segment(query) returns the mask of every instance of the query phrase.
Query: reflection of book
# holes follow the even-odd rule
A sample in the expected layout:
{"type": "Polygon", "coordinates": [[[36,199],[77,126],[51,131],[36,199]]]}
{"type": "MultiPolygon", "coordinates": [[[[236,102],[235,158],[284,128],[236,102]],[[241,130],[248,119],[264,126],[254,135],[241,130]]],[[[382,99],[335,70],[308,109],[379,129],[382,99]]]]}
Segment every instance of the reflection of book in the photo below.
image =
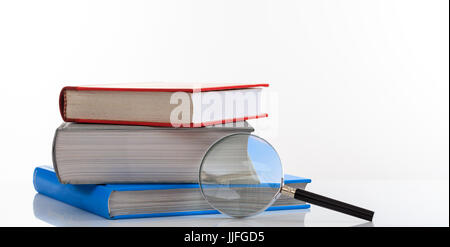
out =
{"type": "MultiPolygon", "coordinates": [[[[39,167],[35,169],[33,181],[36,191],[50,197],[109,219],[148,217],[209,214],[219,213],[212,208],[203,198],[199,190],[198,184],[124,184],[116,185],[112,184],[102,185],[81,185],[63,184],[59,183],[55,173],[49,168],[39,167]]],[[[282,195],[268,210],[300,209],[310,208],[303,202],[282,195]]],[[[285,183],[291,186],[304,189],[311,180],[293,176],[285,175],[285,183]]]]}
{"type": "MultiPolygon", "coordinates": [[[[210,145],[222,137],[235,133],[250,133],[254,130],[246,121],[235,123],[231,123],[200,128],[180,128],[116,125],[63,123],[56,131],[53,146],[53,164],[61,183],[80,184],[138,183],[196,183],[198,179],[198,169],[204,154],[210,145]]],[[[231,161],[246,154],[247,141],[233,148],[234,154],[224,158],[231,161]]]]}

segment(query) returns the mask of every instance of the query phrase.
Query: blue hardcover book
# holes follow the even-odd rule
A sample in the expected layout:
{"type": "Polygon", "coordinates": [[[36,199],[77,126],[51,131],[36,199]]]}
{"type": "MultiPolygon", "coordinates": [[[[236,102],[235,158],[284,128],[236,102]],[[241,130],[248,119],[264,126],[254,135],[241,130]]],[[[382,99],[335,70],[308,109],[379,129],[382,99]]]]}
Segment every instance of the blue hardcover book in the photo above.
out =
{"type": "MultiPolygon", "coordinates": [[[[33,181],[36,191],[52,198],[109,219],[137,218],[146,217],[173,216],[188,215],[215,214],[220,213],[213,209],[202,197],[198,184],[116,184],[94,185],[83,185],[61,184],[52,168],[44,167],[37,167],[34,172],[33,181]]],[[[297,200],[282,195],[268,210],[306,209],[310,207],[309,205],[297,200]]],[[[304,189],[312,180],[285,174],[285,184],[295,187],[304,189]]]]}

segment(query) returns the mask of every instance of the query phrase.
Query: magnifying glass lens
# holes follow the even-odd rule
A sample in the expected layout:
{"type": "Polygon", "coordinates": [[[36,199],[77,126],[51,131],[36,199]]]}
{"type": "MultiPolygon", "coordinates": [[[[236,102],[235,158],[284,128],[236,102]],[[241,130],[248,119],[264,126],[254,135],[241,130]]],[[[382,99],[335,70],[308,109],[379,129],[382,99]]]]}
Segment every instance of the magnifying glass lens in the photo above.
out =
{"type": "Polygon", "coordinates": [[[202,193],[208,203],[217,210],[225,214],[235,217],[245,217],[254,215],[268,208],[277,198],[283,184],[283,174],[281,161],[275,149],[266,141],[256,136],[243,133],[241,134],[234,134],[223,138],[211,146],[203,158],[199,175],[199,182],[202,193]]]}

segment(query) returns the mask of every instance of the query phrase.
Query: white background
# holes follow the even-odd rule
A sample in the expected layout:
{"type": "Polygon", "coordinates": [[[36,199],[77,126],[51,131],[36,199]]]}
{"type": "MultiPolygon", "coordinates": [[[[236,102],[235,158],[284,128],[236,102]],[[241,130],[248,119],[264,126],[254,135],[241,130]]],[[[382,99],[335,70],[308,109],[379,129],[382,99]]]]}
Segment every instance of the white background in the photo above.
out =
{"type": "MultiPolygon", "coordinates": [[[[51,147],[54,130],[61,122],[58,107],[58,93],[63,86],[84,84],[161,81],[174,82],[267,82],[272,100],[268,106],[270,119],[253,121],[259,135],[268,139],[278,149],[287,173],[313,178],[311,188],[376,209],[380,212],[409,203],[431,209],[426,212],[405,214],[405,218],[422,219],[410,225],[448,225],[449,129],[449,2],[445,0],[421,1],[414,0],[360,1],[315,0],[311,1],[231,1],[174,1],[170,0],[152,1],[8,1],[0,0],[0,57],[1,155],[0,191],[11,203],[1,205],[0,225],[41,225],[34,218],[32,206],[33,197],[32,172],[36,165],[51,165],[51,147]],[[388,198],[405,198],[384,204],[383,192],[359,189],[352,194],[351,188],[339,193],[333,184],[340,181],[362,187],[375,181],[398,194],[388,198]],[[424,193],[430,193],[429,199],[415,198],[414,188],[428,186],[424,193]]],[[[390,225],[402,225],[403,221],[394,217],[389,220],[390,225]]]]}

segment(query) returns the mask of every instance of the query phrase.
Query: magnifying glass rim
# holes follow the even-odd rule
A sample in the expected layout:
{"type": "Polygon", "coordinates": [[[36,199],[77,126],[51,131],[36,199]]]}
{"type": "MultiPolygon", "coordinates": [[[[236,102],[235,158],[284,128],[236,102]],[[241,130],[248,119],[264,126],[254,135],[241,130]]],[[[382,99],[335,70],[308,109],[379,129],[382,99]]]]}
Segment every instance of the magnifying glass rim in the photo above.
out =
{"type": "Polygon", "coordinates": [[[272,198],[270,203],[269,203],[263,208],[251,214],[244,216],[236,217],[238,216],[232,216],[233,217],[239,218],[248,217],[259,214],[260,213],[264,211],[273,204],[276,200],[281,194],[282,187],[284,186],[284,173],[282,164],[281,159],[278,153],[274,147],[266,140],[256,135],[245,132],[236,132],[238,133],[234,133],[224,136],[217,140],[209,146],[202,159],[201,162],[198,175],[198,179],[200,190],[202,195],[205,200],[210,206],[223,214],[231,216],[229,214],[225,212],[224,212],[220,209],[216,208],[207,198],[204,191],[203,190],[201,179],[202,167],[203,169],[205,158],[206,158],[208,154],[215,145],[221,142],[225,139],[232,136],[239,135],[253,136],[254,137],[262,140],[267,144],[274,150],[277,155],[281,165],[280,164],[281,172],[281,181],[279,190],[274,195],[272,198]]]}

